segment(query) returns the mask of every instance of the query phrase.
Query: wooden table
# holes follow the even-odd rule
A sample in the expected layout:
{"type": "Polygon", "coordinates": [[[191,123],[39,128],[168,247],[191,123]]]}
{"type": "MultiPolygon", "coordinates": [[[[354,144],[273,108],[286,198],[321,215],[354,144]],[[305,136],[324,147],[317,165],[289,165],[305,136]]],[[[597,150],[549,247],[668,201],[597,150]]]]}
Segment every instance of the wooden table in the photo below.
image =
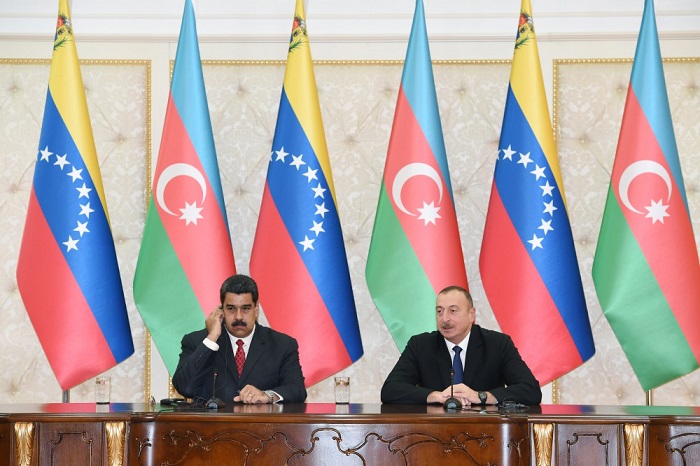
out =
{"type": "Polygon", "coordinates": [[[320,403],[248,406],[236,404],[217,411],[189,407],[177,408],[157,405],[114,403],[108,406],[79,404],[0,405],[0,464],[24,465],[266,465],[421,465],[626,465],[631,466],[700,465],[700,409],[691,407],[545,405],[524,409],[474,408],[457,412],[446,412],[439,406],[417,406],[366,404],[337,405],[320,403]]]}

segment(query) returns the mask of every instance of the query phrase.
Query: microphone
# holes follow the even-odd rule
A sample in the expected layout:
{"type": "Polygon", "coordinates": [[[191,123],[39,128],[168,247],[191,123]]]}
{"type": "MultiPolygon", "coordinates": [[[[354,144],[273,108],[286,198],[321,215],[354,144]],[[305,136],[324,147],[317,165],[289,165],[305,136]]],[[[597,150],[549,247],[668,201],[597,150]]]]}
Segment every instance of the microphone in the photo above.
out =
{"type": "Polygon", "coordinates": [[[214,372],[213,377],[214,378],[213,383],[212,396],[206,403],[207,409],[215,410],[220,408],[224,408],[226,406],[224,402],[215,396],[216,390],[216,383],[218,375],[218,372],[214,372]]]}
{"type": "Polygon", "coordinates": [[[459,410],[463,407],[461,401],[454,397],[454,370],[451,370],[450,375],[450,385],[451,389],[450,398],[446,399],[443,405],[444,409],[448,411],[453,410],[459,410]]]}

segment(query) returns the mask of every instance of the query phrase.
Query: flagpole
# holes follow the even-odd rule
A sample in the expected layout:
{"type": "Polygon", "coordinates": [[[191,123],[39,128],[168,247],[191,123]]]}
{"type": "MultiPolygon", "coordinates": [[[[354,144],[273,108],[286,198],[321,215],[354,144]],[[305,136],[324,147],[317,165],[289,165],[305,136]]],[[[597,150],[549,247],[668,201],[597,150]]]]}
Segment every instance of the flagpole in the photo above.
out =
{"type": "Polygon", "coordinates": [[[646,393],[646,405],[648,406],[652,406],[654,405],[653,396],[653,390],[648,390],[646,393]]]}
{"type": "Polygon", "coordinates": [[[62,395],[62,403],[70,403],[70,390],[63,390],[62,395]]]}

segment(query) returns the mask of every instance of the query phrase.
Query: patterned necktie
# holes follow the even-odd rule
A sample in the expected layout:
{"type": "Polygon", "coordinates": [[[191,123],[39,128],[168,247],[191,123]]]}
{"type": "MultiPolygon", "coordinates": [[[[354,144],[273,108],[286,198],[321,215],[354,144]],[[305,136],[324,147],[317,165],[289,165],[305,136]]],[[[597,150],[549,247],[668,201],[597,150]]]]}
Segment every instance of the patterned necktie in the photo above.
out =
{"type": "Polygon", "coordinates": [[[236,342],[237,347],[238,347],[236,351],[235,358],[238,374],[239,378],[241,376],[245,361],[245,354],[243,348],[244,343],[243,340],[239,339],[236,342]]]}
{"type": "Polygon", "coordinates": [[[463,368],[461,360],[460,355],[462,348],[456,345],[453,349],[454,353],[455,353],[453,361],[453,368],[454,374],[453,383],[456,384],[463,383],[463,368]]]}

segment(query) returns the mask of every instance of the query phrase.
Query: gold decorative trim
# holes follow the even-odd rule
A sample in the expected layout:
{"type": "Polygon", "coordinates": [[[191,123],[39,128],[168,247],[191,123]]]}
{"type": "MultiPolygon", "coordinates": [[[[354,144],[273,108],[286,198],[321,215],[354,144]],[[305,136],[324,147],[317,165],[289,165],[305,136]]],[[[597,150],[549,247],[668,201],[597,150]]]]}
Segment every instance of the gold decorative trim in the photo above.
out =
{"type": "Polygon", "coordinates": [[[105,424],[107,447],[108,466],[124,466],[124,450],[126,439],[126,422],[106,422],[105,424]]]}
{"type": "Polygon", "coordinates": [[[553,430],[554,425],[551,423],[544,424],[534,423],[533,425],[535,456],[535,466],[551,466],[553,438],[553,430]]]}
{"type": "Polygon", "coordinates": [[[32,458],[34,435],[34,424],[30,422],[16,422],[14,426],[16,445],[16,458],[18,466],[28,466],[32,463],[32,458]]]}
{"type": "Polygon", "coordinates": [[[644,438],[644,425],[640,424],[624,424],[625,451],[626,465],[629,466],[642,466],[644,438]]]}
{"type": "MultiPolygon", "coordinates": [[[[404,64],[404,60],[314,60],[312,64],[320,66],[395,66],[404,64]]],[[[202,66],[285,66],[286,60],[202,60],[202,66]]],[[[432,65],[510,65],[513,60],[507,59],[481,59],[477,60],[433,60],[432,65]]],[[[170,60],[171,74],[174,64],[174,60],[170,60]]]]}
{"type": "MultiPolygon", "coordinates": [[[[152,148],[152,65],[150,59],[146,63],[146,81],[145,85],[146,93],[146,118],[145,125],[146,153],[146,160],[145,167],[146,171],[145,182],[146,210],[148,205],[148,197],[151,191],[152,148]]],[[[149,403],[151,396],[151,389],[152,375],[151,368],[152,364],[151,335],[144,323],[144,373],[144,402],[149,403]]]]}
{"type": "MultiPolygon", "coordinates": [[[[555,142],[558,142],[558,136],[559,132],[558,123],[559,95],[559,88],[560,70],[561,66],[571,65],[592,64],[629,64],[635,61],[631,58],[614,58],[612,59],[553,59],[553,97],[552,106],[553,126],[555,142]]],[[[664,64],[669,63],[700,63],[700,57],[675,57],[673,58],[663,58],[662,61],[664,64]]]]}

